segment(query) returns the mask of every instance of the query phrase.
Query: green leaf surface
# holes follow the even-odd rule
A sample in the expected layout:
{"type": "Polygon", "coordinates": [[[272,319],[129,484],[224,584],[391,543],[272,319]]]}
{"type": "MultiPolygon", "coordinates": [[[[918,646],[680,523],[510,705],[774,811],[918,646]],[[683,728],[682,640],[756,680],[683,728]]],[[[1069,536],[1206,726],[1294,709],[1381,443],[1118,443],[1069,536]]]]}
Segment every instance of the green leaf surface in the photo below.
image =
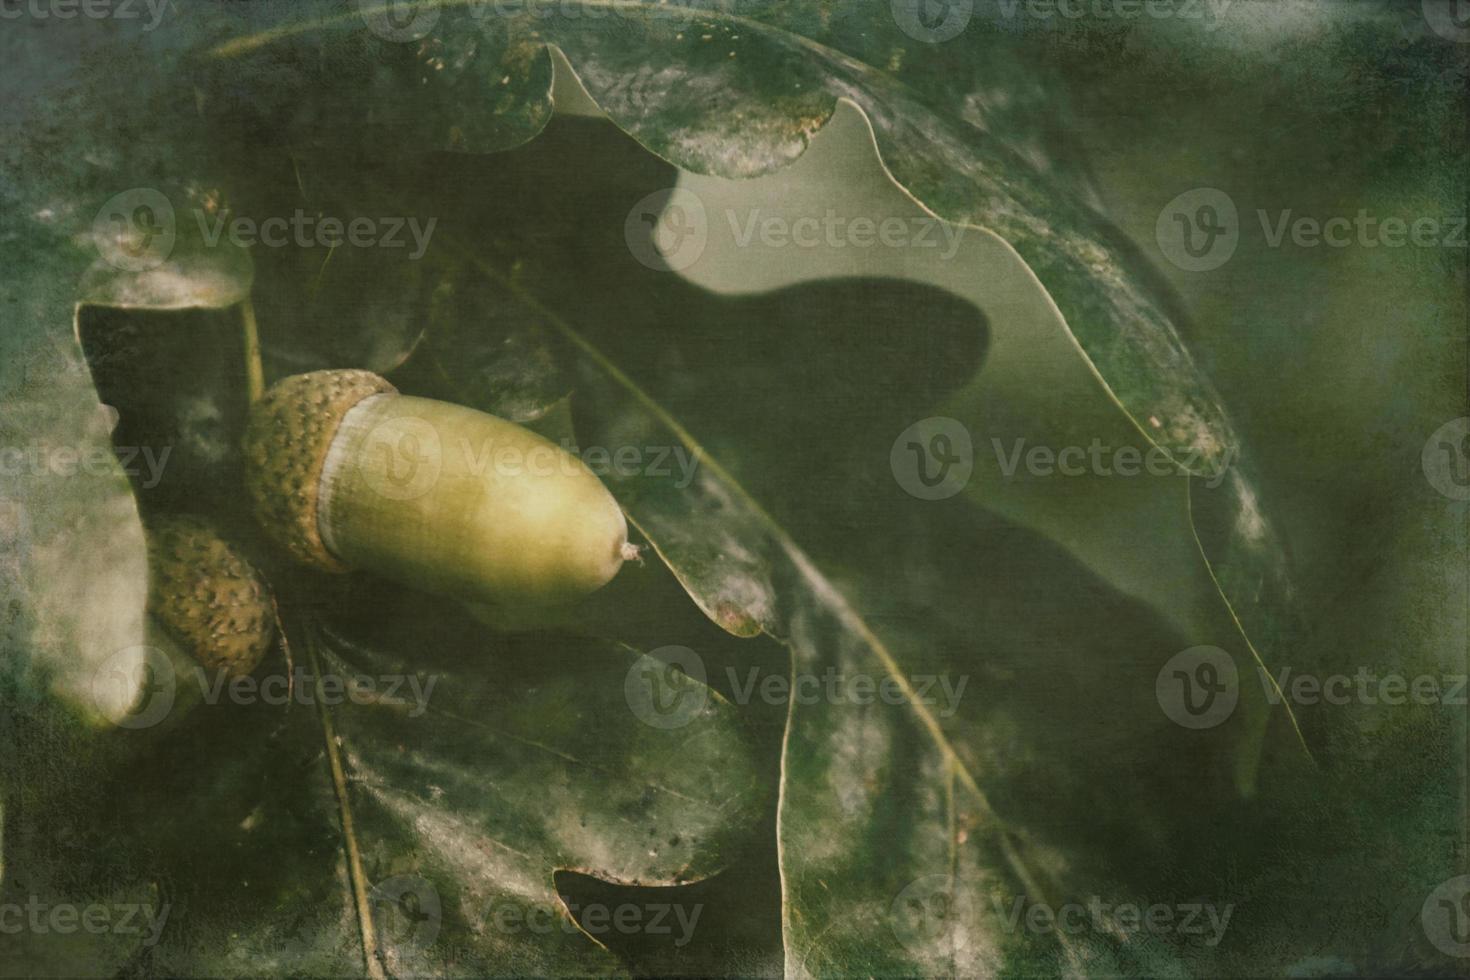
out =
{"type": "Polygon", "coordinates": [[[731,706],[697,682],[627,648],[552,633],[497,641],[464,617],[440,614],[434,628],[378,621],[373,648],[334,634],[317,650],[319,669],[300,661],[289,695],[280,661],[255,677],[248,693],[205,700],[153,757],[93,790],[96,801],[115,801],[89,833],[114,834],[117,844],[90,858],[72,855],[72,888],[109,880],[155,884],[171,913],[160,940],[139,952],[147,972],[194,976],[584,974],[621,973],[619,961],[573,923],[558,894],[554,873],[570,869],[617,883],[655,885],[694,882],[720,870],[736,855],[767,799],[731,706]],[[630,691],[666,701],[698,701],[678,731],[649,723],[630,691]]]}
{"type": "Polygon", "coordinates": [[[422,340],[426,327],[424,312],[446,269],[433,247],[437,216],[406,215],[363,190],[384,169],[380,161],[299,152],[284,153],[269,144],[255,143],[237,150],[240,156],[222,183],[222,212],[217,216],[226,234],[242,233],[258,240],[253,248],[259,281],[255,299],[268,373],[280,375],[327,368],[359,368],[387,375],[404,364],[422,340]]]}
{"type": "Polygon", "coordinates": [[[553,336],[540,315],[510,292],[499,288],[462,262],[440,277],[429,306],[425,354],[426,368],[442,380],[453,400],[522,424],[534,422],[564,403],[572,391],[572,383],[554,349],[553,336]]]}
{"type": "MultiPolygon", "coordinates": [[[[1139,751],[1167,746],[1168,722],[1150,708],[1153,650],[1177,647],[1178,639],[1133,611],[1098,629],[1110,600],[1084,601],[1102,592],[1060,554],[1021,534],[973,525],[939,532],[965,544],[945,571],[921,572],[925,557],[944,552],[918,525],[875,530],[843,555],[842,589],[707,455],[687,491],[644,477],[611,483],[632,516],[711,617],[735,633],[758,628],[790,646],[796,678],[859,677],[898,686],[894,702],[792,701],[785,745],[780,833],[785,900],[786,969],[789,975],[868,973],[875,975],[992,974],[1006,970],[1112,972],[1127,964],[1158,970],[1176,955],[1158,943],[1121,941],[1095,933],[1070,942],[1007,925],[1007,915],[1034,902],[1083,902],[1093,893],[1116,901],[1133,886],[1100,855],[1137,846],[1136,875],[1179,831],[1156,811],[1182,787],[1163,777],[1103,824],[1081,831],[1099,812],[1097,758],[1112,759],[1129,779],[1149,770],[1139,751]],[[959,690],[959,713],[938,706],[940,678],[959,690]],[[1064,640],[1049,637],[1070,621],[1078,631],[1064,640]],[[1056,682],[1071,674],[1076,691],[1063,694],[1056,682]],[[887,574],[863,576],[854,569],[885,566],[887,574]],[[720,532],[733,526],[743,533],[733,541],[720,532]],[[1037,555],[1017,570],[1018,556],[1037,555]],[[1096,733],[1080,731],[1094,717],[1096,733]]],[[[594,440],[601,424],[650,442],[688,436],[589,350],[579,391],[594,440]]],[[[1209,746],[1194,742],[1182,758],[1154,760],[1198,793],[1193,776],[1209,746]]],[[[1223,780],[1212,791],[1229,797],[1223,780]]]]}
{"type": "MultiPolygon", "coordinates": [[[[540,44],[555,43],[566,52],[585,87],[614,121],[657,154],[688,170],[734,177],[759,176],[796,159],[842,97],[857,102],[872,123],[885,164],[903,186],[935,213],[949,220],[995,231],[1016,249],[1044,284],[1100,378],[1148,439],[1170,450],[1185,468],[1208,473],[1236,443],[1215,393],[1177,337],[1177,304],[1145,262],[1066,182],[1047,179],[1024,153],[1036,140],[1037,121],[1013,135],[1001,126],[1023,118],[1003,113],[971,123],[936,113],[923,97],[882,70],[826,44],[822,19],[781,14],[779,5],[758,5],[750,15],[653,4],[584,3],[550,16],[506,15],[495,9],[446,3],[421,7],[416,39],[395,46],[381,41],[350,15],[296,21],[211,48],[203,54],[205,99],[204,111],[256,121],[245,128],[280,134],[286,145],[489,150],[514,145],[536,134],[549,116],[550,64],[540,44]],[[528,89],[507,91],[503,80],[528,78],[528,89]],[[509,72],[516,57],[535,70],[509,72]]],[[[1019,63],[997,58],[993,83],[1033,91],[1034,79],[1007,77],[1022,72],[1019,63]]],[[[885,8],[873,14],[874,29],[896,38],[893,19],[885,8]]]]}

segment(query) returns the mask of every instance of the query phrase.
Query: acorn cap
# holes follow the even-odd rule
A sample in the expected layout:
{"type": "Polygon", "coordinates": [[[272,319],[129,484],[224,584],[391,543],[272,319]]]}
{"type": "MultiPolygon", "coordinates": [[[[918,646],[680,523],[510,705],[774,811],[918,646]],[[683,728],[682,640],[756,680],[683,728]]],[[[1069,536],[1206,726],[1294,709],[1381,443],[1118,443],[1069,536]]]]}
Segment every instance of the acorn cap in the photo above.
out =
{"type": "Polygon", "coordinates": [[[382,377],[364,370],[325,370],[287,377],[271,387],[252,408],[244,440],[247,486],[258,521],[269,537],[298,561],[327,572],[344,573],[350,568],[331,554],[323,542],[317,521],[320,480],[327,454],[345,414],[364,398],[397,390],[382,377]]]}
{"type": "Polygon", "coordinates": [[[189,516],[168,516],[149,522],[148,533],[150,575],[149,612],[201,665],[238,677],[251,673],[264,657],[273,636],[275,619],[268,588],[254,566],[205,521],[189,516]]]}

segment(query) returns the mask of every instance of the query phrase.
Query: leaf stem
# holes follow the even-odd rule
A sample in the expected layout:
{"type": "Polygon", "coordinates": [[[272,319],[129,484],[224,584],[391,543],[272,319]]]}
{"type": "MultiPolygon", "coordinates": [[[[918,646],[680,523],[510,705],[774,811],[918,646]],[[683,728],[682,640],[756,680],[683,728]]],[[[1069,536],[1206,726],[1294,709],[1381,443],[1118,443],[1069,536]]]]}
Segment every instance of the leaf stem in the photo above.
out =
{"type": "Polygon", "coordinates": [[[383,966],[369,899],[368,881],[363,867],[340,749],[321,683],[322,675],[317,647],[317,628],[314,620],[307,612],[301,615],[304,643],[315,687],[315,697],[334,789],[338,801],[343,841],[361,936],[366,971],[370,980],[387,980],[383,966]]]}
{"type": "Polygon", "coordinates": [[[252,300],[247,297],[241,304],[242,331],[247,388],[247,396],[250,404],[254,405],[264,393],[264,376],[258,327],[252,300]]]}

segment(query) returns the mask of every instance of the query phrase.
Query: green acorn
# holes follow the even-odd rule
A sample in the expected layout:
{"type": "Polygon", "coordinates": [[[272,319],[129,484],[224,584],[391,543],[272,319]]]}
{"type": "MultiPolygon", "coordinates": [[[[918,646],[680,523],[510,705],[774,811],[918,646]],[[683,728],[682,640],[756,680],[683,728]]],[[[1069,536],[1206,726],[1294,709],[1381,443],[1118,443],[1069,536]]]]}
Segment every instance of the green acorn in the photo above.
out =
{"type": "Polygon", "coordinates": [[[359,570],[472,603],[543,607],[573,600],[605,585],[637,550],[627,542],[627,522],[612,495],[579,459],[535,433],[505,420],[452,403],[400,395],[385,379],[366,371],[336,370],[287,377],[269,389],[253,408],[244,442],[247,489],[264,533],[301,563],[330,572],[359,570]]]}

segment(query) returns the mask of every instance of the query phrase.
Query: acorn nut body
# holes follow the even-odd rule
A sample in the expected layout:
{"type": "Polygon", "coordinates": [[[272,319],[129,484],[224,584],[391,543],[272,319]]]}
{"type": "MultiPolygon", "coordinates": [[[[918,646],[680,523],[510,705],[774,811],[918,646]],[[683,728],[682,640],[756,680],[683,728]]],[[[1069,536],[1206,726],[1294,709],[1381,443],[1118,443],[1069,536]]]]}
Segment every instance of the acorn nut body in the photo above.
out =
{"type": "Polygon", "coordinates": [[[249,560],[204,520],[190,516],[172,515],[150,520],[147,528],[150,577],[148,608],[153,618],[191,659],[209,670],[218,670],[229,676],[245,676],[254,671],[266,654],[274,634],[274,613],[268,586],[249,560]]]}
{"type": "Polygon", "coordinates": [[[629,552],[626,520],[610,493],[583,463],[560,447],[513,423],[455,404],[401,395],[387,381],[367,371],[319,371],[286,378],[268,390],[252,411],[245,439],[247,486],[265,533],[299,561],[327,571],[364,570],[415,587],[472,602],[546,604],[568,601],[601,587],[616,574],[629,552]]]}

